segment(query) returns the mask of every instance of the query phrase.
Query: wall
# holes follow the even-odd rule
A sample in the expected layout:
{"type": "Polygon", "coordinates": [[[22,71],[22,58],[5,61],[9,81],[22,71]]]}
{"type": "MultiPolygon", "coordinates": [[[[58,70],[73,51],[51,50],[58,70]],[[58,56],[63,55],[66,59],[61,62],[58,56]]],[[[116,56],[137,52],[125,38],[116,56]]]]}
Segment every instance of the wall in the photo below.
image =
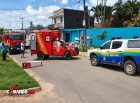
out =
{"type": "MultiPolygon", "coordinates": [[[[64,10],[64,27],[65,29],[76,28],[83,28],[83,18],[84,12],[79,10],[65,9],[64,10]]],[[[88,13],[86,11],[86,17],[88,17],[88,13]]],[[[86,18],[87,22],[88,20],[88,18],[86,18]]],[[[88,26],[88,22],[87,23],[87,28],[88,26]]]]}
{"type": "MultiPolygon", "coordinates": [[[[134,37],[135,36],[136,36],[140,37],[140,27],[129,27],[127,28],[99,28],[87,29],[86,32],[87,36],[88,36],[92,35],[93,39],[93,43],[92,44],[96,46],[101,46],[105,41],[109,40],[114,36],[122,36],[123,39],[130,39],[134,37]],[[107,32],[106,36],[107,34],[107,38],[104,40],[99,40],[97,39],[97,35],[101,34],[104,30],[105,31],[107,32]]],[[[81,28],[79,29],[64,29],[63,32],[63,40],[65,37],[65,33],[70,33],[70,42],[75,42],[75,36],[81,37],[80,36],[80,31],[84,32],[82,31],[85,29],[81,28]]],[[[90,43],[89,39],[87,39],[87,45],[91,44],[90,43]]]]}
{"type": "Polygon", "coordinates": [[[75,38],[77,35],[80,39],[80,32],[82,31],[83,33],[83,29],[79,28],[77,29],[64,29],[62,33],[63,33],[62,36],[63,34],[63,39],[65,42],[65,37],[66,33],[69,33],[70,35],[70,42],[75,42],[75,38]]]}

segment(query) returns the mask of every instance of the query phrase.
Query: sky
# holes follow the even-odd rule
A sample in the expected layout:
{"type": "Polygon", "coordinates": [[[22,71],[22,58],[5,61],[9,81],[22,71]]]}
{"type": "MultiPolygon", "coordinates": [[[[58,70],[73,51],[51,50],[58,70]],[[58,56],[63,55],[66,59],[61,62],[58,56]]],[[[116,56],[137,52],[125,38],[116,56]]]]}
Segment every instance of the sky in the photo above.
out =
{"type": "MultiPolygon", "coordinates": [[[[21,29],[22,27],[22,20],[23,20],[23,27],[24,29],[29,27],[30,25],[31,20],[35,26],[39,24],[45,26],[52,24],[52,20],[47,17],[52,16],[54,11],[63,8],[74,9],[79,10],[83,10],[83,0],[1,0],[0,5],[0,28],[3,27],[5,28],[3,29],[21,29]],[[81,2],[77,3],[75,3],[79,1],[81,2]],[[22,19],[20,18],[24,18],[22,19]]],[[[97,5],[97,0],[85,0],[86,2],[86,7],[87,5],[89,10],[92,7],[97,5]]],[[[107,5],[109,6],[113,6],[118,0],[107,0],[107,5]]],[[[99,0],[99,5],[101,2],[101,0],[99,0]]]]}

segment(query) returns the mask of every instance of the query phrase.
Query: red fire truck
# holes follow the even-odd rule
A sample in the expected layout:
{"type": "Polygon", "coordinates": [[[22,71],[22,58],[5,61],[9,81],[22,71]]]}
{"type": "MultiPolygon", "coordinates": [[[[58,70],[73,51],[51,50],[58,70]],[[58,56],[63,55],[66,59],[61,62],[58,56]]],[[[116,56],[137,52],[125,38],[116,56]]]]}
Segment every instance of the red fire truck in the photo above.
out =
{"type": "Polygon", "coordinates": [[[23,41],[25,41],[25,38],[24,33],[14,32],[10,32],[12,33],[6,33],[2,35],[3,42],[8,46],[8,51],[10,55],[12,52],[17,53],[20,51],[20,43],[23,41]]]}
{"type": "Polygon", "coordinates": [[[62,41],[60,41],[61,36],[60,36],[59,32],[58,32],[54,30],[32,30],[30,35],[31,39],[30,44],[30,49],[31,55],[33,54],[37,54],[37,57],[41,60],[42,60],[49,57],[51,55],[57,56],[61,56],[65,57],[66,60],[70,60],[72,57],[73,56],[77,56],[79,54],[79,50],[78,47],[74,47],[74,46],[67,45],[62,41]]]}

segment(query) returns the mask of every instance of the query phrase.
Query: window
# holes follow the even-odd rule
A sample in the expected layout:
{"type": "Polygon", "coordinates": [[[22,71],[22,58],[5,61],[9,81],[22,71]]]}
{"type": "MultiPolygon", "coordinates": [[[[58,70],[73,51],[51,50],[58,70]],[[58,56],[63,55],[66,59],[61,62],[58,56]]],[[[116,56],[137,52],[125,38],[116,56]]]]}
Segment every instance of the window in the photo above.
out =
{"type": "Polygon", "coordinates": [[[31,40],[35,40],[35,36],[33,34],[31,37],[31,40]]]}
{"type": "Polygon", "coordinates": [[[63,22],[63,17],[61,17],[61,22],[63,22]]]}
{"type": "Polygon", "coordinates": [[[56,24],[56,17],[54,20],[54,24],[56,24]]]}
{"type": "Polygon", "coordinates": [[[129,40],[128,43],[127,47],[128,45],[128,48],[140,48],[140,40],[129,40]]]}
{"type": "Polygon", "coordinates": [[[62,44],[58,41],[55,41],[53,44],[53,46],[60,46],[62,44]]]}
{"type": "Polygon", "coordinates": [[[78,19],[77,17],[76,22],[79,23],[79,18],[78,19]]]}
{"type": "Polygon", "coordinates": [[[24,38],[24,36],[22,35],[10,35],[10,39],[13,40],[23,40],[24,38]]]}
{"type": "Polygon", "coordinates": [[[113,41],[112,48],[112,49],[116,49],[121,47],[122,45],[122,41],[113,41]]]}
{"type": "Polygon", "coordinates": [[[109,42],[105,43],[102,47],[102,49],[110,49],[110,46],[111,42],[109,42]]]}
{"type": "Polygon", "coordinates": [[[50,36],[46,36],[46,41],[50,41],[50,36]]]}

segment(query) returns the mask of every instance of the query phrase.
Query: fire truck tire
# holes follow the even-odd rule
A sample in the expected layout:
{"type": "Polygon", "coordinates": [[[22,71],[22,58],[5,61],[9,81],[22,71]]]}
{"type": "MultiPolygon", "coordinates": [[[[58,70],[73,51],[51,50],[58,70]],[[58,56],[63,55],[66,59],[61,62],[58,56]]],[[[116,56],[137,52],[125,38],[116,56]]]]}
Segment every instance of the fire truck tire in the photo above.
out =
{"type": "Polygon", "coordinates": [[[43,52],[39,52],[37,55],[38,59],[41,60],[45,59],[45,56],[43,52]]]}
{"type": "Polygon", "coordinates": [[[66,52],[64,57],[65,57],[66,60],[70,60],[72,57],[70,53],[71,52],[66,52]]]}

